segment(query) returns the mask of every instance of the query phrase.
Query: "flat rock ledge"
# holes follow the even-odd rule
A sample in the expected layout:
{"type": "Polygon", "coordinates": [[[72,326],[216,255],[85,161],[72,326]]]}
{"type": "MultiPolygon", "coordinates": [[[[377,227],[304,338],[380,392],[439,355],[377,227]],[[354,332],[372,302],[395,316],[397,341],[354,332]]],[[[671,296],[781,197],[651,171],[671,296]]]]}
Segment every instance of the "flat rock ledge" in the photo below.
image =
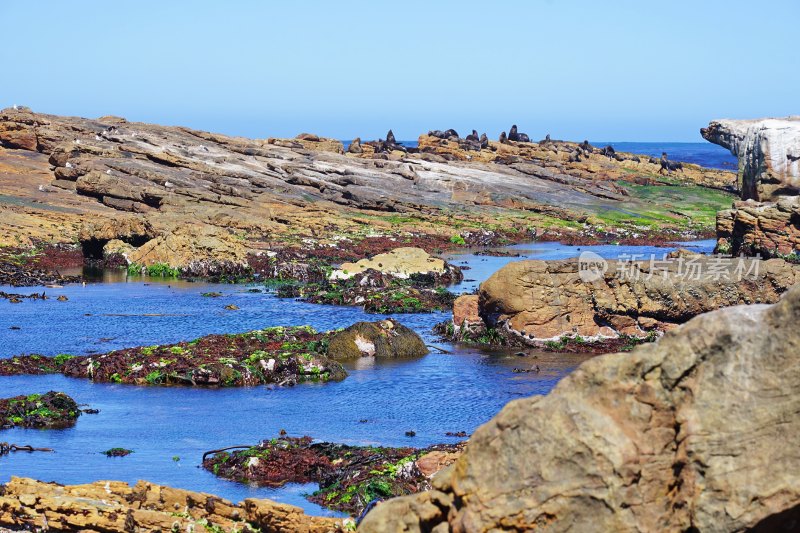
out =
{"type": "Polygon", "coordinates": [[[264,499],[246,499],[238,505],[212,495],[161,486],[141,480],[132,488],[126,483],[115,481],[102,481],[81,485],[61,485],[12,476],[11,481],[0,487],[0,532],[3,527],[26,530],[73,531],[116,533],[163,531],[277,532],[286,531],[309,533],[322,533],[347,531],[350,520],[307,516],[300,508],[264,499]]]}
{"type": "Polygon", "coordinates": [[[360,532],[574,531],[793,531],[800,516],[800,458],[795,445],[800,432],[800,329],[800,287],[794,287],[775,305],[735,306],[704,314],[668,333],[657,342],[624,354],[610,354],[590,359],[562,381],[547,395],[512,401],[496,417],[475,432],[457,462],[432,480],[433,490],[380,503],[363,519],[360,532]]]}

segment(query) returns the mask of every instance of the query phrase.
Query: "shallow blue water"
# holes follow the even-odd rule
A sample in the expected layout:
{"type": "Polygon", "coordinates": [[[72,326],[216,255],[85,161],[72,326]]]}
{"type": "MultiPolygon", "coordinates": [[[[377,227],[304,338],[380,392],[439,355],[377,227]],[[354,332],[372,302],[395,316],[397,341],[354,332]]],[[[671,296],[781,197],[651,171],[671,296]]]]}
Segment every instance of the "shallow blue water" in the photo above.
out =
{"type": "MultiPolygon", "coordinates": [[[[399,315],[398,319],[450,353],[433,353],[417,360],[378,362],[363,359],[347,366],[351,376],[339,383],[300,385],[292,388],[264,387],[224,389],[141,387],[97,383],[60,376],[24,376],[0,378],[0,397],[59,390],[101,411],[98,415],[83,415],[74,428],[59,430],[12,429],[0,432],[0,441],[54,448],[56,453],[16,453],[0,458],[0,483],[14,475],[67,483],[114,479],[132,482],[142,479],[188,489],[210,492],[235,501],[248,497],[267,497],[301,506],[313,513],[327,513],[302,497],[316,486],[289,486],[278,489],[257,488],[222,480],[197,467],[204,451],[231,445],[250,444],[276,436],[282,428],[292,435],[345,443],[425,446],[450,440],[444,432],[471,431],[490,419],[510,400],[535,394],[545,394],[586,356],[538,353],[539,374],[514,374],[511,369],[532,363],[511,353],[436,343],[429,329],[437,322],[450,317],[449,313],[399,315]],[[136,452],[125,458],[108,458],[98,453],[112,447],[126,447],[136,452]],[[414,438],[405,437],[407,429],[417,432],[414,438]]],[[[247,292],[248,287],[176,282],[136,282],[97,283],[53,289],[0,287],[13,292],[47,291],[50,295],[67,294],[69,301],[25,301],[19,305],[0,300],[0,358],[22,353],[86,353],[139,345],[174,342],[210,333],[238,332],[274,325],[310,324],[320,329],[346,326],[356,321],[378,319],[356,308],[320,306],[278,299],[269,294],[247,292]],[[209,291],[223,292],[222,298],[204,298],[199,294],[209,291]],[[239,312],[222,309],[229,302],[240,306],[239,312]]],[[[588,249],[608,258],[624,253],[663,254],[670,248],[615,246],[565,246],[553,242],[514,246],[524,257],[478,257],[467,253],[450,256],[454,261],[472,267],[465,274],[468,280],[453,289],[467,292],[507,262],[524,258],[556,259],[575,256],[588,249]]],[[[710,251],[714,241],[691,243],[700,251],[710,251]]]]}

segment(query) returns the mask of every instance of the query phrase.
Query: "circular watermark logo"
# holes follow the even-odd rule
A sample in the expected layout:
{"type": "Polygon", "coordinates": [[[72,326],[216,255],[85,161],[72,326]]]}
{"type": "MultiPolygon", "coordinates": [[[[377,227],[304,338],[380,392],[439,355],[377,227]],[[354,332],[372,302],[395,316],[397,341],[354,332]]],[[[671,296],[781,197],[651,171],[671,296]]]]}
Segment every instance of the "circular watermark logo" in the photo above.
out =
{"type": "Polygon", "coordinates": [[[580,279],[584,282],[589,283],[600,280],[608,269],[608,265],[607,261],[597,254],[590,251],[585,251],[580,254],[578,262],[578,271],[580,279]]]}

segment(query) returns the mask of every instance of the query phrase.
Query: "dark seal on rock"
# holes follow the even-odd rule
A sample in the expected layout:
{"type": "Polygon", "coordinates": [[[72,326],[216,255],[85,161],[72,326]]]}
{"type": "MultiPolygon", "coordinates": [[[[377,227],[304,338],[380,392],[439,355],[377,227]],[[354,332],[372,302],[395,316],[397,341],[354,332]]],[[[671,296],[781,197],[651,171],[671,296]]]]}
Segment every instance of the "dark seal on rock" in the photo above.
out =
{"type": "Polygon", "coordinates": [[[530,139],[528,135],[524,133],[519,133],[518,130],[517,125],[512,125],[512,126],[508,134],[508,140],[518,142],[530,142],[530,139]]]}
{"type": "Polygon", "coordinates": [[[363,153],[363,149],[361,145],[361,141],[360,137],[356,137],[349,146],[348,149],[348,153],[360,154],[363,153]]]}
{"type": "Polygon", "coordinates": [[[683,170],[683,166],[681,162],[677,162],[668,160],[667,153],[662,151],[662,155],[660,161],[660,165],[661,167],[659,171],[660,173],[665,171],[668,173],[674,171],[683,170]]]}

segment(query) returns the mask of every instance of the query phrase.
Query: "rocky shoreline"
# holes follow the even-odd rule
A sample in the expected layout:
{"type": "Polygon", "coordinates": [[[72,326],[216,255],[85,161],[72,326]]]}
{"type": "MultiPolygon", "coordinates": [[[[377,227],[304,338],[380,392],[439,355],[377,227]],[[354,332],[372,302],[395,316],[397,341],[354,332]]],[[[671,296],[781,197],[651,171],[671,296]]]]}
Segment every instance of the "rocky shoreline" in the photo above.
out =
{"type": "MultiPolygon", "coordinates": [[[[80,281],[60,274],[64,268],[89,264],[126,269],[131,276],[167,276],[270,283],[277,295],[321,304],[361,306],[367,312],[394,314],[453,309],[453,319],[438,328],[448,340],[519,348],[521,362],[534,350],[612,354],[589,359],[546,396],[513,401],[464,444],[441,444],[422,449],[340,445],[284,435],[235,451],[225,449],[204,455],[202,467],[227,480],[265,485],[315,481],[320,487],[308,500],[353,515],[366,512],[362,531],[421,531],[623,529],[740,530],[788,524],[800,503],[796,456],[774,442],[791,442],[798,433],[795,362],[800,346],[794,327],[800,315],[799,219],[796,118],[773,122],[714,121],[702,135],[740,155],[739,180],[731,173],[589,145],[546,139],[535,143],[514,127],[495,142],[476,132],[462,138],[454,130],[428,132],[413,150],[398,144],[390,130],[385,141],[355,142],[345,151],[340,142],[305,133],[294,139],[242,139],[182,128],[132,123],[118,117],[91,119],[45,115],[15,108],[0,115],[0,216],[9,221],[0,231],[0,285],[50,285],[80,281]],[[770,260],[701,256],[682,250],[660,263],[632,260],[513,261],[482,283],[477,294],[456,296],[445,288],[464,279],[461,269],[433,256],[447,250],[541,240],[654,244],[716,233],[719,253],[760,253],[770,260]]],[[[230,387],[338,381],[348,376],[341,361],[363,358],[416,358],[429,352],[416,332],[390,318],[320,333],[307,326],[274,327],[88,356],[22,355],[0,361],[0,375],[57,374],[105,383],[230,387]]],[[[74,530],[343,531],[353,522],[305,516],[300,509],[264,500],[245,500],[240,506],[213,496],[139,482],[134,488],[115,481],[68,487],[17,478],[0,488],[0,527],[74,530]]],[[[0,400],[1,427],[66,427],[82,413],[70,397],[54,392],[0,400]]],[[[46,295],[1,293],[12,304],[46,295]]],[[[526,364],[512,372],[539,372],[538,365],[526,364]]]]}
{"type": "Polygon", "coordinates": [[[82,485],[61,485],[12,476],[11,481],[0,487],[0,525],[19,531],[92,531],[110,533],[127,533],[131,531],[212,531],[224,532],[291,531],[313,533],[336,533],[355,529],[352,520],[307,516],[300,508],[264,499],[247,499],[238,504],[207,494],[166,487],[142,481],[132,487],[125,482],[103,481],[82,485]]]}

